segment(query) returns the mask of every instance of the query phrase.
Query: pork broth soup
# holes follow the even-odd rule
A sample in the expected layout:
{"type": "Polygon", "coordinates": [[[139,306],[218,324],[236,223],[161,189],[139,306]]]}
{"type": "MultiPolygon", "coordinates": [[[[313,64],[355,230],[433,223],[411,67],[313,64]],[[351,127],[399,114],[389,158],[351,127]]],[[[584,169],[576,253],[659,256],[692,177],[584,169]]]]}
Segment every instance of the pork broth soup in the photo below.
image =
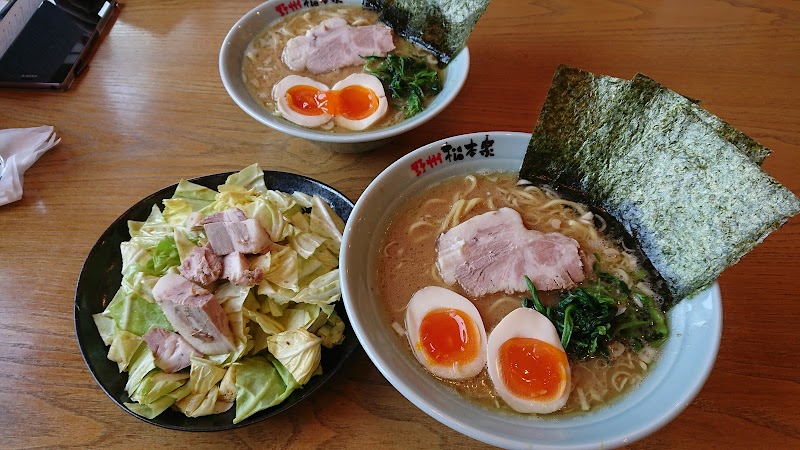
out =
{"type": "MultiPolygon", "coordinates": [[[[564,241],[574,240],[580,248],[580,261],[586,272],[585,279],[574,283],[574,289],[537,290],[542,306],[556,311],[565,294],[582,288],[594,292],[599,289],[599,279],[616,280],[622,290],[645,294],[640,298],[651,298],[661,310],[662,298],[653,292],[657,281],[643,269],[642,257],[624,247],[620,236],[607,235],[606,222],[582,204],[563,199],[546,187],[518,183],[517,175],[510,173],[486,173],[448,179],[409,199],[394,213],[381,245],[376,279],[378,294],[384,306],[387,319],[398,333],[398,338],[410,354],[414,353],[407,340],[406,329],[415,327],[407,323],[406,310],[410,299],[423,288],[430,286],[444,287],[469,299],[477,307],[491,343],[491,333],[508,314],[521,307],[523,297],[531,297],[531,293],[516,289],[475,295],[473,286],[463,278],[449,285],[443,278],[441,255],[446,238],[440,236],[471,219],[485,217],[486,213],[502,211],[507,215],[520,215],[525,228],[522,232],[555,237],[564,241]]],[[[568,398],[565,405],[556,411],[555,416],[584,412],[602,407],[636,386],[660,355],[656,348],[660,343],[626,338],[624,328],[616,325],[606,332],[614,337],[600,343],[606,354],[592,353],[572,343],[566,347],[569,358],[568,398]]],[[[437,377],[465,397],[489,408],[513,412],[484,368],[476,376],[461,380],[448,380],[437,377]]],[[[625,317],[625,304],[614,304],[611,314],[625,317]]],[[[488,365],[495,364],[490,349],[488,365]]],[[[581,331],[575,330],[572,339],[581,331]]],[[[580,319],[573,314],[577,324],[580,319]]],[[[631,303],[631,309],[639,308],[631,303]]]]}
{"type": "MultiPolygon", "coordinates": [[[[337,133],[347,133],[384,128],[402,122],[406,117],[403,99],[393,99],[390,91],[381,88],[379,79],[365,71],[366,59],[360,56],[372,54],[411,57],[425,62],[440,80],[444,80],[444,73],[436,67],[436,58],[428,52],[413,45],[380,23],[377,13],[359,6],[329,5],[305,9],[288,15],[270,25],[252,41],[245,53],[243,64],[243,78],[250,93],[269,111],[299,125],[337,133]],[[328,33],[331,29],[340,34],[325,48],[311,50],[304,55],[299,47],[311,45],[305,37],[311,29],[315,35],[328,33]],[[295,97],[297,104],[311,104],[313,108],[322,108],[325,114],[329,114],[331,119],[306,120],[308,111],[295,114],[300,107],[279,104],[287,95],[295,97]],[[377,93],[361,99],[353,97],[356,89],[344,90],[353,84],[377,93]],[[375,79],[367,84],[360,82],[342,84],[343,80],[360,73],[375,79]],[[353,63],[327,70],[339,59],[349,60],[353,63]],[[377,37],[369,34],[365,28],[375,26],[377,37]],[[342,38],[345,28],[351,32],[352,37],[342,38]],[[313,93],[308,89],[301,93],[296,89],[313,87],[313,93]],[[341,39],[352,39],[351,43],[343,43],[341,39]],[[343,118],[349,111],[353,117],[343,118]],[[290,75],[294,77],[285,82],[290,75]]],[[[433,99],[431,94],[422,101],[425,107],[433,99]]]]}

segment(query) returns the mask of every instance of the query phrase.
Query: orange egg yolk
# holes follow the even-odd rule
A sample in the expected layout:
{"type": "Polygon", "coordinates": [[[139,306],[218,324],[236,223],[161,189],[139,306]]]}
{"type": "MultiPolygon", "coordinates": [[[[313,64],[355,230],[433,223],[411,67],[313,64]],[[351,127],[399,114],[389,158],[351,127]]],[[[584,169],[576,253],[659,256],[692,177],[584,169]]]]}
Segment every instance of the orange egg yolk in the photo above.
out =
{"type": "Polygon", "coordinates": [[[547,401],[556,399],[561,395],[566,387],[568,361],[564,352],[551,344],[537,339],[516,337],[509,339],[501,345],[498,351],[498,366],[500,374],[507,389],[514,395],[518,397],[532,400],[547,401]]]}
{"type": "Polygon", "coordinates": [[[296,85],[288,89],[286,93],[286,100],[291,109],[300,114],[311,116],[315,116],[327,112],[322,108],[317,99],[321,91],[315,87],[306,85],[296,85]]]}
{"type": "Polygon", "coordinates": [[[351,120],[359,120],[368,117],[378,109],[379,99],[374,91],[361,85],[350,85],[340,90],[322,91],[313,86],[303,85],[297,85],[288,89],[286,93],[287,102],[291,109],[303,115],[314,116],[326,113],[333,115],[340,115],[351,120]]]}
{"type": "Polygon", "coordinates": [[[420,341],[418,345],[432,363],[447,365],[458,363],[464,364],[474,360],[478,355],[480,344],[480,334],[477,326],[470,316],[462,311],[454,309],[440,309],[429,312],[420,323],[419,334],[420,341]]]}

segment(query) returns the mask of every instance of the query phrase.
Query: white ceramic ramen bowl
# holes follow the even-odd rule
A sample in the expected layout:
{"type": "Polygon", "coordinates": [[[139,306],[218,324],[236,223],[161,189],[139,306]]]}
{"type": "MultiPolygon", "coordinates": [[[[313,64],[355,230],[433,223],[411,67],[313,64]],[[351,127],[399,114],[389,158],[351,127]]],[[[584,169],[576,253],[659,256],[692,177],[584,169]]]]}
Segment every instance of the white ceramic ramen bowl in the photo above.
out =
{"type": "Polygon", "coordinates": [[[629,444],[659,429],[680,413],[698,393],[713,367],[721,338],[722,316],[720,292],[717,284],[693,298],[682,301],[667,313],[672,335],[664,345],[661,357],[652,367],[640,385],[602,409],[581,415],[553,418],[507,414],[493,411],[466,400],[428,374],[416,361],[388,322],[374,289],[377,259],[382,235],[394,211],[410,196],[446,178],[487,170],[518,171],[530,138],[529,134],[506,132],[484,132],[458,136],[431,143],[408,154],[387,168],[369,185],[356,204],[345,230],[341,256],[341,277],[344,302],[354,330],[367,354],[389,382],[414,404],[440,422],[466,435],[489,444],[509,448],[611,448],[629,444]],[[462,149],[471,142],[491,152],[449,161],[441,148],[446,145],[462,149]]]}
{"type": "MultiPolygon", "coordinates": [[[[425,110],[415,116],[392,126],[371,131],[357,132],[343,134],[302,127],[274,115],[250,94],[245,84],[242,73],[242,64],[246,49],[255,36],[262,32],[268,25],[282,17],[281,13],[297,11],[317,6],[303,6],[304,2],[290,2],[283,0],[269,0],[256,7],[241,18],[228,33],[222,45],[219,58],[219,70],[224,87],[237,105],[254,119],[274,129],[291,135],[309,140],[323,147],[342,153],[351,153],[371,150],[387,143],[397,136],[419,126],[433,118],[448,106],[460,91],[466,80],[468,74],[470,61],[468,49],[463,49],[451,62],[447,67],[442,90],[425,110]],[[300,6],[292,10],[287,6],[295,3],[300,6]]],[[[361,0],[342,0],[343,5],[362,5],[361,0]]],[[[316,2],[323,7],[323,2],[316,2]]]]}

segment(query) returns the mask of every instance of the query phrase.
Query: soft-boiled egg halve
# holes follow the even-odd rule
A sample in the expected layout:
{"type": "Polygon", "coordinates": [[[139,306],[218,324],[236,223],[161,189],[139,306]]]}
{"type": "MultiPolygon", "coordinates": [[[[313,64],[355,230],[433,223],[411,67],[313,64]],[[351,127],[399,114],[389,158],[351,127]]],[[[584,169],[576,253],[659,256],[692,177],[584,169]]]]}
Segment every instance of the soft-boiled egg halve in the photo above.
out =
{"type": "Polygon", "coordinates": [[[477,309],[470,300],[448,289],[435,286],[429,286],[421,289],[413,295],[407,306],[406,315],[406,329],[411,348],[417,360],[431,373],[441,378],[452,380],[462,380],[474,377],[482,370],[486,362],[486,346],[487,340],[484,325],[477,309]]]}
{"type": "Polygon", "coordinates": [[[523,413],[550,413],[562,408],[566,403],[570,390],[571,374],[567,356],[561,344],[559,336],[554,326],[544,315],[530,308],[518,308],[504,317],[490,333],[488,341],[488,372],[498,395],[514,410],[523,413]]]}
{"type": "Polygon", "coordinates": [[[358,131],[366,129],[386,114],[388,105],[384,89],[379,79],[373,75],[361,73],[349,75],[330,88],[324,84],[307,77],[296,75],[288,75],[273,86],[272,95],[279,113],[286,119],[299,125],[312,128],[321,126],[333,120],[336,125],[352,130],[358,131]]]}

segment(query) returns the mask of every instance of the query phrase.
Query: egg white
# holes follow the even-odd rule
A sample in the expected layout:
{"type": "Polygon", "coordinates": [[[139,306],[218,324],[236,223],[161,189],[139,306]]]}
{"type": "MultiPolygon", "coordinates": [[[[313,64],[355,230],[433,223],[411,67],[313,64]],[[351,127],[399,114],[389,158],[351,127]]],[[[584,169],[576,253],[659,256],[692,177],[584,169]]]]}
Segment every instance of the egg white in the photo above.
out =
{"type": "Polygon", "coordinates": [[[286,96],[287,91],[294,86],[305,85],[311,86],[316,88],[323,92],[331,90],[327,85],[307,77],[296,75],[289,75],[281,80],[273,86],[272,93],[272,97],[275,101],[277,110],[283,117],[292,122],[305,127],[313,128],[321,126],[327,123],[332,119],[332,115],[324,112],[321,114],[312,116],[299,113],[293,110],[288,103],[286,96]]]}
{"type": "Polygon", "coordinates": [[[436,286],[428,286],[417,291],[412,297],[408,304],[406,312],[406,329],[411,348],[417,360],[430,372],[439,377],[452,380],[462,380],[474,377],[482,370],[486,363],[486,347],[487,339],[484,325],[477,309],[470,300],[448,289],[436,286]],[[431,361],[419,346],[420,336],[419,331],[421,322],[429,312],[439,309],[451,309],[460,310],[470,317],[478,329],[480,340],[476,357],[471,361],[465,364],[440,365],[431,361]]]}
{"type": "Polygon", "coordinates": [[[550,344],[564,352],[559,336],[553,324],[543,315],[533,309],[523,307],[513,311],[503,318],[490,333],[488,341],[488,373],[499,396],[514,410],[523,413],[530,413],[547,414],[562,408],[567,402],[571,386],[571,371],[568,363],[565,370],[566,384],[563,393],[558,397],[549,401],[540,401],[522,398],[518,397],[509,391],[504,384],[500,372],[498,354],[500,346],[510,338],[534,338],[550,344]]]}
{"type": "Polygon", "coordinates": [[[378,107],[371,115],[359,120],[348,119],[340,115],[334,116],[334,123],[339,126],[356,131],[364,130],[373,124],[385,115],[388,110],[388,103],[382,83],[378,78],[371,74],[357,73],[349,76],[338,82],[333,86],[332,90],[341,90],[348,86],[359,85],[367,88],[373,91],[378,98],[378,107]]]}

